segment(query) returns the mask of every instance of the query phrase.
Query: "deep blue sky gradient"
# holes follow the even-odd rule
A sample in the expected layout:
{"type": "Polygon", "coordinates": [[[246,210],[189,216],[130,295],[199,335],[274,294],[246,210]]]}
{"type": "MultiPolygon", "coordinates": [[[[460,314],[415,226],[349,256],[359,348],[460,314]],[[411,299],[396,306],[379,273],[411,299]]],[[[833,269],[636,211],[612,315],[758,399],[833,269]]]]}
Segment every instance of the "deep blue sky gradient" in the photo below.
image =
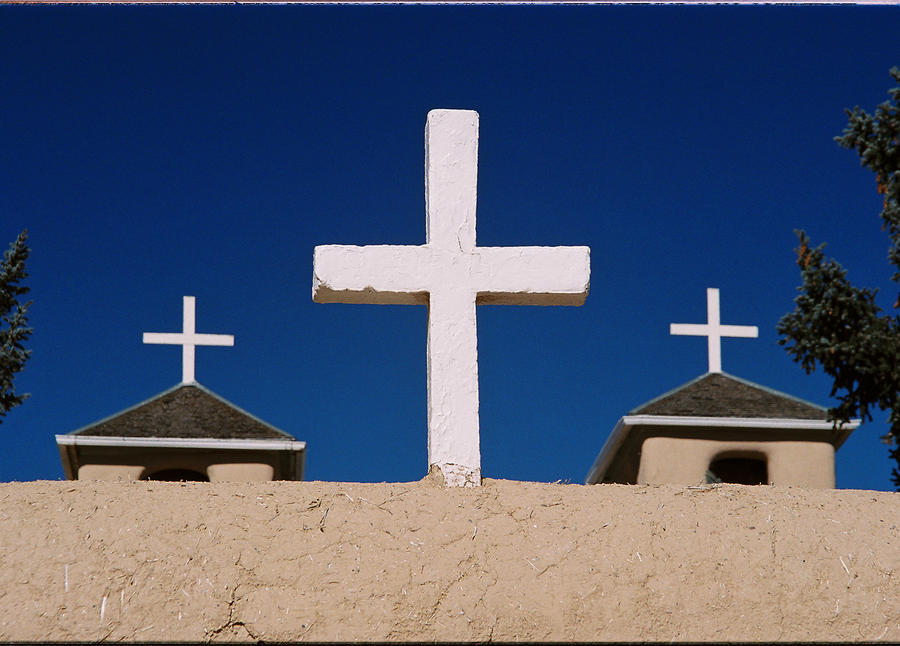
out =
{"type": "MultiPolygon", "coordinates": [[[[34,356],[16,385],[33,396],[0,423],[0,480],[57,479],[63,475],[53,438],[149,398],[180,381],[180,348],[142,345],[141,332],[179,332],[182,295],[197,296],[198,332],[235,334],[235,348],[198,348],[197,377],[201,384],[308,443],[308,479],[398,482],[423,478],[426,468],[425,307],[314,304],[311,299],[312,249],[317,244],[422,244],[424,240],[423,128],[429,108],[469,108],[481,113],[477,242],[483,245],[589,245],[592,250],[591,294],[582,308],[480,306],[478,322],[483,472],[487,477],[580,483],[620,415],[706,371],[705,339],[669,336],[669,322],[705,322],[705,288],[720,287],[723,323],[760,326],[760,339],[724,341],[724,371],[825,405],[830,382],[819,372],[807,377],[776,343],[775,322],[790,309],[800,275],[794,264],[794,228],[804,228],[847,266],[855,283],[881,288],[884,308],[894,301],[873,176],[831,140],[846,124],[843,108],[858,104],[870,110],[887,98],[890,66],[900,64],[900,15],[896,7],[424,6],[3,6],[0,17],[0,244],[29,228],[34,356]]],[[[838,454],[838,485],[849,488],[891,489],[883,415],[858,430],[838,454]]]]}

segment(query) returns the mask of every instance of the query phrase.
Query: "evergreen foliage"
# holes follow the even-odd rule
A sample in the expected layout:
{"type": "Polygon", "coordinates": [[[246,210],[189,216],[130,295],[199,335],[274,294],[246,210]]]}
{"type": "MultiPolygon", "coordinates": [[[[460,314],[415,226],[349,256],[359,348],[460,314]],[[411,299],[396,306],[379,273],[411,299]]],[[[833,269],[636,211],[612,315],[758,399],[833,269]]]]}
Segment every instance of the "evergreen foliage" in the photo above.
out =
{"type": "Polygon", "coordinates": [[[22,304],[19,299],[29,292],[29,288],[21,284],[28,275],[25,269],[25,262],[31,250],[26,246],[27,231],[23,231],[5,253],[0,269],[0,420],[11,409],[20,404],[27,398],[28,394],[16,395],[13,382],[15,375],[22,370],[26,361],[31,354],[31,350],[26,350],[23,344],[30,336],[33,330],[27,324],[26,313],[32,301],[22,304]]]}
{"type": "MultiPolygon", "coordinates": [[[[877,290],[855,287],[849,282],[842,266],[823,254],[824,244],[813,248],[806,233],[798,230],[797,263],[801,270],[802,283],[793,310],[778,322],[779,342],[808,374],[819,364],[833,380],[831,396],[837,396],[840,404],[829,411],[830,418],[839,424],[857,416],[870,421],[872,407],[889,412],[889,437],[894,445],[890,455],[897,463],[892,472],[893,483],[900,489],[900,370],[900,316],[886,313],[874,303],[877,290]]],[[[858,107],[847,111],[848,123],[842,135],[834,139],[840,146],[857,151],[862,166],[876,174],[876,190],[883,198],[881,217],[891,242],[888,258],[895,269],[891,279],[900,285],[900,106],[900,69],[894,68],[889,72],[899,86],[889,90],[890,100],[878,106],[872,116],[858,107]]],[[[893,308],[900,308],[900,295],[893,308]]]]}

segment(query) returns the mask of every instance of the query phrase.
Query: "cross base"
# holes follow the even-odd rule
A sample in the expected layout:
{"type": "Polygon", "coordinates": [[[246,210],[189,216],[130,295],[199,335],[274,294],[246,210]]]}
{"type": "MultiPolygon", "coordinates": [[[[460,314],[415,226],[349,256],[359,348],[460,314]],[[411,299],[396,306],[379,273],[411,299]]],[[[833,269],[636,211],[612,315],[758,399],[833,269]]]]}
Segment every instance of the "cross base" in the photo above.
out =
{"type": "Polygon", "coordinates": [[[429,470],[429,477],[437,479],[440,484],[449,487],[476,487],[481,486],[481,473],[480,468],[475,468],[454,464],[431,464],[429,470]]]}

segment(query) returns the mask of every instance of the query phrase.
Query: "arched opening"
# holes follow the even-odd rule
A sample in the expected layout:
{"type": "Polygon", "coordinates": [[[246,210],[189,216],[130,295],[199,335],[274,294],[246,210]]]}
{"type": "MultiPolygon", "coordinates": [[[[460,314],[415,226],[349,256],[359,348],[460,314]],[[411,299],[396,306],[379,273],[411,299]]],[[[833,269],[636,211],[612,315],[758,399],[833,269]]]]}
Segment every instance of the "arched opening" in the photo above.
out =
{"type": "Polygon", "coordinates": [[[751,485],[763,485],[768,484],[767,464],[764,456],[737,456],[735,457],[720,457],[711,462],[706,474],[706,483],[721,483],[751,485]]]}
{"type": "Polygon", "coordinates": [[[177,482],[182,481],[191,481],[210,482],[206,474],[196,471],[188,469],[163,469],[147,475],[145,479],[152,481],[173,481],[177,482]]]}

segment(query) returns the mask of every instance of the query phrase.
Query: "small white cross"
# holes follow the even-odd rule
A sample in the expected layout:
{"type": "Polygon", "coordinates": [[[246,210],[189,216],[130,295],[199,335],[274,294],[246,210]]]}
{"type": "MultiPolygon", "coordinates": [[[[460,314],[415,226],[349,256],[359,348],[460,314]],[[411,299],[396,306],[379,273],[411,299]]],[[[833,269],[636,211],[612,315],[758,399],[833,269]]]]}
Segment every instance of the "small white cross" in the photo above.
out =
{"type": "Polygon", "coordinates": [[[721,337],[758,338],[758,326],[720,325],[720,311],[719,290],[715,288],[707,288],[707,300],[708,320],[707,324],[670,324],[670,334],[677,335],[708,336],[708,351],[709,373],[722,373],[721,360],[721,337]]]}
{"type": "Polygon", "coordinates": [[[191,383],[195,381],[195,346],[199,345],[220,346],[234,346],[234,335],[210,334],[196,334],[195,329],[195,296],[183,296],[183,333],[143,333],[143,342],[147,344],[167,344],[182,345],[183,349],[183,383],[191,383]]]}
{"type": "Polygon", "coordinates": [[[428,454],[429,468],[439,468],[447,485],[474,486],[481,484],[477,355],[476,304],[583,305],[589,288],[590,260],[588,247],[476,247],[475,223],[477,172],[478,112],[463,110],[434,110],[428,113],[426,128],[426,244],[421,246],[362,246],[332,245],[316,246],[314,253],[313,300],[320,303],[423,304],[429,307],[427,339],[428,454]]]}

